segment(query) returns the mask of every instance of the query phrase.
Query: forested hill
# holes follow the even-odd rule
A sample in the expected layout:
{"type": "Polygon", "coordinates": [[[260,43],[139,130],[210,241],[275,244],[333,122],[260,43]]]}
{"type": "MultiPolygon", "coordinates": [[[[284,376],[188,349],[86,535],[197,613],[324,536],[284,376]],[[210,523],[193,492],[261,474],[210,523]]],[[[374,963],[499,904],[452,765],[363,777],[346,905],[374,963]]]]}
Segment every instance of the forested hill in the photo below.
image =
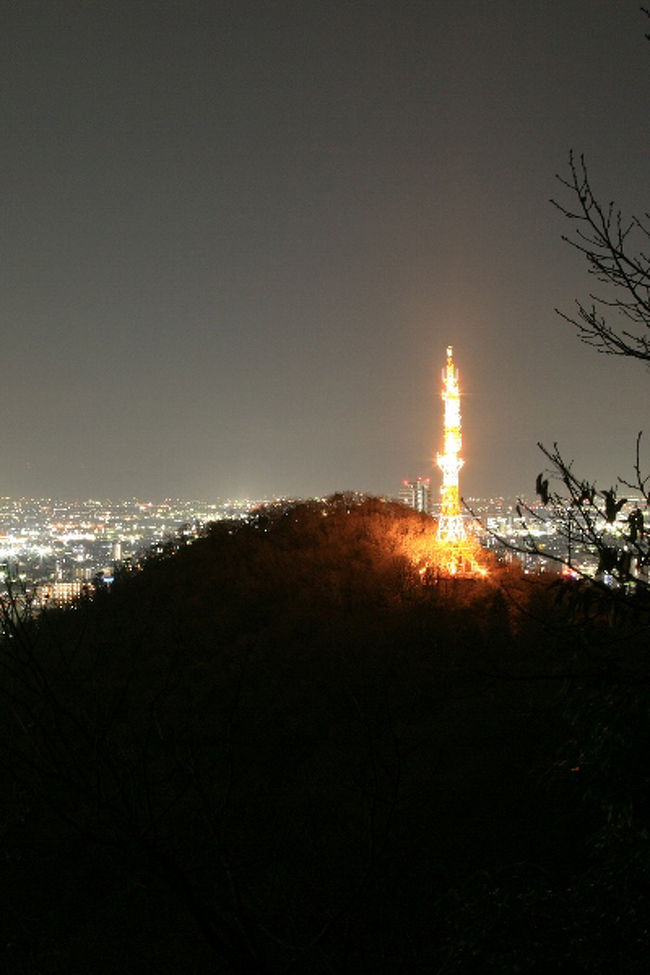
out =
{"type": "MultiPolygon", "coordinates": [[[[73,608],[9,624],[2,649],[0,753],[2,760],[1,971],[29,973],[254,972],[322,973],[628,971],[645,952],[642,938],[630,936],[642,894],[627,897],[614,938],[600,922],[616,895],[616,862],[600,864],[610,886],[596,889],[592,879],[606,812],[596,789],[586,790],[579,768],[585,750],[576,737],[575,685],[566,676],[584,653],[585,633],[554,589],[493,568],[488,581],[446,580],[424,587],[408,553],[422,550],[433,522],[398,505],[338,498],[260,511],[246,523],[218,523],[190,545],[176,544],[73,608]],[[628,968],[613,967],[624,944],[628,968]]],[[[597,643],[606,624],[596,621],[589,632],[597,643]]]]}

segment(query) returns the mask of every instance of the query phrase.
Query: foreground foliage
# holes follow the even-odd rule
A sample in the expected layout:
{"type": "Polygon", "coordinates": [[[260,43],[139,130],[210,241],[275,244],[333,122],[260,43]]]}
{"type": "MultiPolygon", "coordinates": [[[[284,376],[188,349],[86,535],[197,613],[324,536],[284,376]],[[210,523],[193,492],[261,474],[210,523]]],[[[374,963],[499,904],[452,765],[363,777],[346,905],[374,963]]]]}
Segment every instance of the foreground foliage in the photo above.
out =
{"type": "Polygon", "coordinates": [[[646,954],[647,867],[641,839],[650,811],[642,751],[629,751],[630,736],[647,735],[648,714],[641,695],[643,662],[625,658],[635,621],[618,624],[626,642],[617,646],[607,620],[579,613],[551,587],[493,570],[490,581],[448,580],[424,588],[403,547],[431,529],[431,522],[409,510],[371,500],[355,506],[342,499],[261,512],[247,524],[216,524],[200,541],[162,555],[88,602],[11,627],[2,647],[0,750],[2,765],[2,969],[11,972],[398,972],[547,971],[570,964],[573,971],[631,971],[646,954]]]}

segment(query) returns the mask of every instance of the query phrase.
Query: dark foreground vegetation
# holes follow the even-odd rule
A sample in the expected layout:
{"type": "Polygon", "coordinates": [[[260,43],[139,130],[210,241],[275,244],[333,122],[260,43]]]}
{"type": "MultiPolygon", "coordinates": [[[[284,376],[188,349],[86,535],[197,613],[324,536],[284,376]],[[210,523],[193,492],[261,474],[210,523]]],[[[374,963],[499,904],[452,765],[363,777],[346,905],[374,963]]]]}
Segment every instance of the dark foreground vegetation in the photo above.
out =
{"type": "Polygon", "coordinates": [[[426,521],[413,512],[373,500],[356,506],[339,499],[261,514],[248,525],[217,524],[195,544],[169,551],[72,610],[47,612],[36,620],[10,620],[2,648],[0,734],[1,786],[0,970],[13,973],[267,972],[326,973],[646,972],[649,899],[647,833],[650,823],[647,632],[633,611],[581,600],[573,590],[518,578],[516,572],[493,569],[488,582],[446,580],[425,588],[403,554],[404,540],[426,531],[426,521]]]}

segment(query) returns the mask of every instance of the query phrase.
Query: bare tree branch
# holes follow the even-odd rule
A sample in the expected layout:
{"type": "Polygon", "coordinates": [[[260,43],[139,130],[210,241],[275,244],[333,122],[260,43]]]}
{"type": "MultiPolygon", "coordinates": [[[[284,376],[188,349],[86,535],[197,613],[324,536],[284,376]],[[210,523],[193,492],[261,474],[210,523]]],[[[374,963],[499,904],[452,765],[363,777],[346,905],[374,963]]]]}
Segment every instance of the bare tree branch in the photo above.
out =
{"type": "Polygon", "coordinates": [[[574,197],[571,205],[552,199],[552,203],[575,227],[573,236],[563,235],[562,239],[586,258],[588,271],[605,288],[597,294],[589,293],[590,304],[576,300],[577,315],[573,316],[557,309],[559,315],[575,327],[584,342],[604,353],[650,360],[650,261],[645,246],[650,238],[649,215],[645,212],[643,220],[635,215],[626,218],[612,200],[605,206],[600,204],[593,191],[584,157],[577,159],[572,151],[569,159],[570,177],[557,176],[558,181],[574,197]],[[615,316],[612,323],[604,315],[615,316]]]}

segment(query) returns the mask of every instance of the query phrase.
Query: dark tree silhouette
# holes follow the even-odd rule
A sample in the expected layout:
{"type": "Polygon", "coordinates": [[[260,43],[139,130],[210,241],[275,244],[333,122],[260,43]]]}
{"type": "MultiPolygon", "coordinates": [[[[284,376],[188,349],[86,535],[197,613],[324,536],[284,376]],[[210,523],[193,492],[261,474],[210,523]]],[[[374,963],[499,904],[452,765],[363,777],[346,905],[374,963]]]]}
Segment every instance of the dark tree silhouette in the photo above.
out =
{"type": "Polygon", "coordinates": [[[584,256],[589,274],[598,282],[597,290],[590,292],[588,303],[577,300],[577,317],[558,310],[560,315],[577,329],[582,341],[603,353],[635,358],[650,361],[650,259],[647,248],[650,242],[650,214],[625,216],[612,200],[603,206],[593,189],[584,157],[577,158],[571,152],[569,162],[569,178],[558,176],[559,183],[570,192],[571,203],[566,204],[556,200],[551,201],[572,225],[573,233],[564,235],[562,239],[584,256]]]}
{"type": "MultiPolygon", "coordinates": [[[[650,362],[650,213],[626,215],[614,201],[604,203],[595,191],[584,156],[570,152],[568,177],[557,175],[564,197],[551,201],[569,222],[570,231],[561,238],[585,258],[588,273],[595,283],[587,300],[577,299],[574,315],[558,309],[558,314],[575,328],[582,342],[602,353],[650,362]]],[[[622,525],[619,515],[627,498],[620,493],[630,489],[639,494],[643,507],[650,506],[650,476],[643,472],[641,460],[641,431],[636,437],[636,455],[632,476],[619,478],[619,485],[598,491],[595,481],[579,475],[555,442],[551,449],[538,444],[549,466],[537,476],[536,491],[544,510],[521,503],[519,512],[525,527],[538,529],[552,521],[565,541],[565,556],[540,551],[531,530],[521,551],[554,559],[576,570],[576,556],[588,551],[597,556],[596,586],[606,575],[625,590],[647,593],[649,588],[648,571],[650,548],[643,511],[637,506],[622,525]]],[[[650,10],[641,9],[650,18],[650,10]]]]}
{"type": "MultiPolygon", "coordinates": [[[[518,515],[529,532],[519,551],[563,563],[589,581],[580,568],[580,557],[589,551],[597,560],[595,585],[611,596],[613,591],[601,585],[606,576],[626,592],[647,593],[649,589],[650,544],[642,508],[650,506],[650,476],[644,473],[641,461],[642,432],[636,436],[636,454],[632,475],[618,478],[618,485],[598,490],[595,481],[578,474],[556,442],[551,448],[538,444],[549,466],[537,476],[535,488],[542,508],[520,502],[518,515]],[[564,541],[564,553],[553,554],[539,548],[535,535],[550,526],[564,541]],[[623,523],[619,516],[629,489],[638,494],[640,502],[623,523]]],[[[563,197],[551,201],[569,223],[570,231],[561,238],[585,258],[588,275],[595,281],[587,300],[577,299],[573,315],[556,308],[557,313],[576,330],[582,342],[602,353],[650,362],[650,213],[626,215],[613,200],[604,204],[594,188],[584,156],[570,152],[568,176],[557,175],[563,197]]],[[[649,10],[641,8],[649,18],[649,10]]]]}
{"type": "MultiPolygon", "coordinates": [[[[587,272],[597,283],[586,301],[576,300],[577,312],[572,315],[558,309],[558,314],[576,329],[581,340],[602,354],[622,356],[646,362],[650,361],[650,214],[625,216],[614,202],[601,203],[592,184],[584,157],[570,153],[568,177],[557,176],[562,188],[569,193],[569,202],[551,201],[571,224],[571,232],[561,238],[586,258],[587,272]]],[[[555,442],[551,448],[538,444],[549,466],[536,477],[536,492],[542,507],[520,503],[519,513],[523,523],[530,531],[520,551],[560,562],[580,573],[578,557],[589,551],[597,556],[596,586],[607,576],[628,591],[647,592],[650,548],[642,507],[638,505],[623,522],[620,517],[628,489],[637,493],[644,508],[650,506],[650,476],[643,472],[641,457],[642,432],[636,436],[636,454],[632,475],[618,478],[618,485],[598,490],[596,482],[578,474],[555,442]],[[534,532],[552,524],[565,542],[565,554],[552,554],[539,548],[534,532]]]]}
{"type": "MultiPolygon", "coordinates": [[[[478,912],[474,931],[444,930],[464,883],[502,863],[556,864],[582,843],[583,818],[573,815],[576,788],[568,773],[539,789],[534,769],[547,770],[563,740],[557,633],[535,634],[523,618],[515,625],[511,606],[493,581],[458,580],[448,591],[424,585],[401,551],[433,522],[400,505],[341,497],[258,512],[248,523],[220,523],[190,545],[168,545],[134,571],[68,609],[49,610],[33,621],[17,598],[5,603],[5,638],[0,643],[0,771],[3,853],[0,859],[0,967],[3,972],[142,971],[305,972],[407,972],[428,966],[458,968],[461,943],[480,937],[478,912]],[[522,682],[495,679],[496,668],[514,670],[525,649],[527,665],[550,674],[550,680],[522,682]],[[559,842],[555,818],[564,824],[559,842]]],[[[535,588],[549,621],[553,615],[545,585],[535,588]]]]}

